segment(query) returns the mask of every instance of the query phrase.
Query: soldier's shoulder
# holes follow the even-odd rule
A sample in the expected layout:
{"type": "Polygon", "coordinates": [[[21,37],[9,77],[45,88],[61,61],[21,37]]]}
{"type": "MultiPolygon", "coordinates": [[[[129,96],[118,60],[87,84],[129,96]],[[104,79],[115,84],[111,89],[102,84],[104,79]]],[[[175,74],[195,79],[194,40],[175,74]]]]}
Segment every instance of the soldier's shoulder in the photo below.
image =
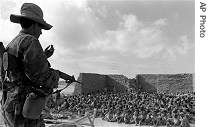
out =
{"type": "Polygon", "coordinates": [[[24,49],[26,48],[35,42],[38,42],[38,40],[35,36],[28,34],[22,34],[18,37],[20,38],[17,38],[18,43],[20,43],[20,47],[24,49]]]}
{"type": "Polygon", "coordinates": [[[38,41],[38,40],[35,36],[28,34],[21,34],[21,36],[19,36],[25,40],[30,41],[38,41]]]}

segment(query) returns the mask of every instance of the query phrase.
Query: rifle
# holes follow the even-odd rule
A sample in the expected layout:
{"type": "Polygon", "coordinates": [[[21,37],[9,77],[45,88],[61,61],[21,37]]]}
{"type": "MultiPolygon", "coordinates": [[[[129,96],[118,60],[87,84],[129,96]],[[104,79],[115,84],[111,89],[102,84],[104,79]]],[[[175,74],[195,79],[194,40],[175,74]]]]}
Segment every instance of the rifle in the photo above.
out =
{"type": "Polygon", "coordinates": [[[74,76],[71,76],[63,72],[59,71],[59,74],[60,78],[64,79],[67,84],[65,87],[59,90],[54,91],[56,92],[51,91],[51,92],[46,94],[44,91],[45,88],[45,90],[49,88],[44,87],[31,87],[32,92],[36,94],[37,95],[45,97],[43,96],[49,96],[47,95],[58,93],[67,88],[71,83],[76,82],[83,85],[83,83],[75,80],[74,76]]]}
{"type": "Polygon", "coordinates": [[[67,85],[63,88],[59,90],[57,90],[51,94],[59,93],[63,90],[67,88],[71,83],[75,82],[83,85],[83,83],[75,80],[74,76],[71,76],[63,72],[59,71],[59,74],[60,78],[64,79],[66,81],[67,85]]]}
{"type": "Polygon", "coordinates": [[[83,83],[75,80],[74,76],[75,75],[71,76],[63,72],[59,71],[60,78],[64,79],[66,82],[66,83],[70,83],[70,84],[74,82],[76,82],[80,84],[84,84],[83,83]]]}

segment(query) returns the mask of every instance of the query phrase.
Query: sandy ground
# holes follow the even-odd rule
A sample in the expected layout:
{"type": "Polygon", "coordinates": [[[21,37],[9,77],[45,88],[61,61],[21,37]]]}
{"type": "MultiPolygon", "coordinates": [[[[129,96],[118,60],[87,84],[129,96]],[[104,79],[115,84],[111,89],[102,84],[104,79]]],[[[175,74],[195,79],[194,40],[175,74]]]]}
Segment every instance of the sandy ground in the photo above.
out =
{"type": "MultiPolygon", "coordinates": [[[[153,126],[137,126],[134,124],[129,124],[121,123],[119,124],[115,122],[108,122],[104,121],[100,118],[96,118],[94,122],[94,126],[97,127],[155,127],[153,126]]],[[[86,120],[84,121],[82,122],[84,123],[91,123],[87,120],[86,120]]],[[[49,127],[53,125],[52,124],[49,124],[45,127],[49,127]]],[[[61,124],[56,127],[67,127],[65,126],[61,126],[61,124]]],[[[195,125],[191,125],[191,127],[195,127],[195,125]]],[[[163,126],[157,126],[160,127],[165,127],[163,126]]],[[[90,127],[88,126],[83,126],[86,127],[90,127]]],[[[57,126],[52,126],[55,127],[57,126]]],[[[72,123],[71,121],[70,123],[72,123]]]]}

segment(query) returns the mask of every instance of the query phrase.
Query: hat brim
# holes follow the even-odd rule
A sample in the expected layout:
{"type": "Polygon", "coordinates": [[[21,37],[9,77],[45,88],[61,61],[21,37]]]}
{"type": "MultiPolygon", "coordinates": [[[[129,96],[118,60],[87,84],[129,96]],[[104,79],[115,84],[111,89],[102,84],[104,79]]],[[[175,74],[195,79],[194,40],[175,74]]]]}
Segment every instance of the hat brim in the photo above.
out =
{"type": "Polygon", "coordinates": [[[12,14],[10,16],[10,21],[14,23],[20,23],[20,18],[22,17],[30,19],[42,25],[42,29],[49,30],[53,27],[53,26],[47,23],[43,20],[38,19],[26,16],[22,15],[18,15],[12,14]]]}

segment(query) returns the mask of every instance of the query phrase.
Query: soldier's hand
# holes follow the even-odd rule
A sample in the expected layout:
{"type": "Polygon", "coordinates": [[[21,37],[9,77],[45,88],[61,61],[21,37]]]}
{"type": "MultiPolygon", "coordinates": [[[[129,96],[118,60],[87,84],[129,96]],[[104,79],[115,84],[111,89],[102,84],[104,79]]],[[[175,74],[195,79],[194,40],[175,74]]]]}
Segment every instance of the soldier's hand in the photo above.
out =
{"type": "Polygon", "coordinates": [[[54,48],[53,45],[49,45],[44,51],[47,57],[48,58],[52,56],[54,52],[54,48]]]}

